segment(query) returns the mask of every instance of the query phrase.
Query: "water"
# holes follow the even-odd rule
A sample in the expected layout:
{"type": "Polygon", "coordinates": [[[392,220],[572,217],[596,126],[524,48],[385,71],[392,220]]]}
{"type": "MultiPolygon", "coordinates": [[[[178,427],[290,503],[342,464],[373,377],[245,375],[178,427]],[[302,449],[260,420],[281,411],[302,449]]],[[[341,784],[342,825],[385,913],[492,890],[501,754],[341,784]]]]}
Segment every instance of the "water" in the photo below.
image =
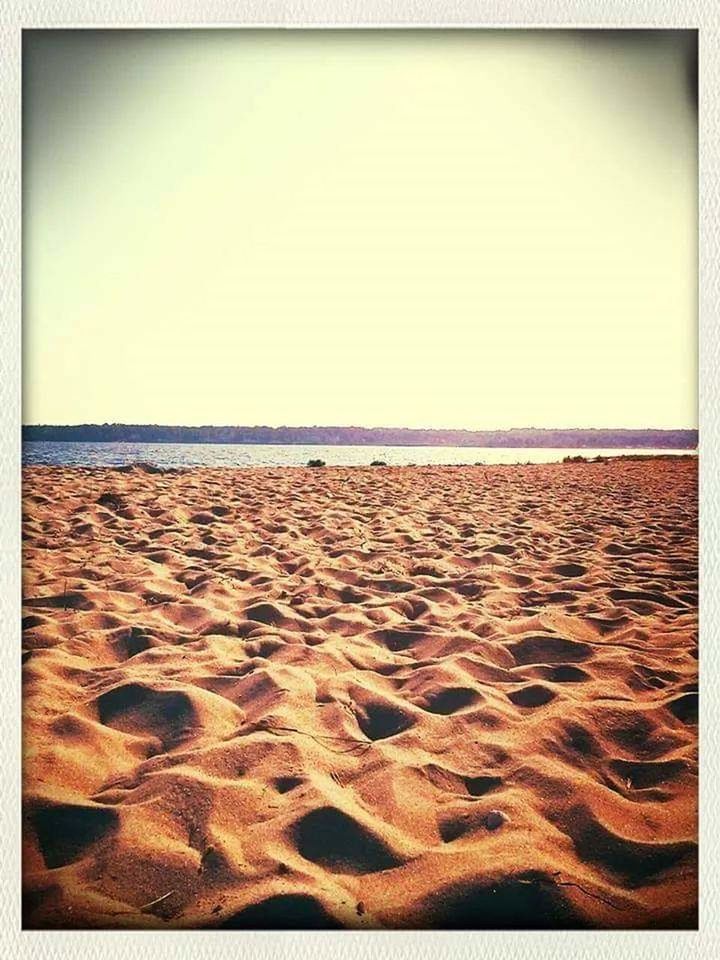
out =
{"type": "Polygon", "coordinates": [[[480,447],[416,446],[304,445],[142,443],[87,443],[30,441],[23,444],[23,462],[27,465],[38,464],[68,466],[103,467],[121,466],[141,462],[163,467],[203,466],[208,467],[303,466],[311,459],[322,459],[330,466],[367,466],[374,460],[381,460],[390,465],[473,464],[553,463],[561,461],[568,456],[588,457],[639,454],[689,454],[686,450],[626,449],[484,448],[480,447]]]}

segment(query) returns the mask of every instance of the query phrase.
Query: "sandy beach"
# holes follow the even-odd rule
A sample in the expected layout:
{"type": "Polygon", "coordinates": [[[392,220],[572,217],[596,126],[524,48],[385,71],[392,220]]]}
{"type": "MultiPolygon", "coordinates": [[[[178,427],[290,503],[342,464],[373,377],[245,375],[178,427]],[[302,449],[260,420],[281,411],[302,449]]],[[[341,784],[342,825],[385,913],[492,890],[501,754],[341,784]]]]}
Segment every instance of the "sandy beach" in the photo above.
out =
{"type": "Polygon", "coordinates": [[[29,927],[408,928],[575,928],[694,927],[697,921],[697,462],[692,457],[525,466],[203,469],[175,471],[33,467],[24,470],[24,913],[29,927]]]}

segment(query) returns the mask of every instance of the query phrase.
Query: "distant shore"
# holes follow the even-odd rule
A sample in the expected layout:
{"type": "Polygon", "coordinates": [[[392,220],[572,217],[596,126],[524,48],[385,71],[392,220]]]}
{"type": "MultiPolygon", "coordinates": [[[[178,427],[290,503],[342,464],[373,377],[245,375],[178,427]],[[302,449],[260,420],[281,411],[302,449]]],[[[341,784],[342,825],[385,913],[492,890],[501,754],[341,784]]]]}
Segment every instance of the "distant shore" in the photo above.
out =
{"type": "Polygon", "coordinates": [[[25,425],[22,429],[22,441],[68,442],[183,443],[314,445],[383,446],[438,446],[532,448],[611,448],[696,449],[698,442],[698,430],[618,429],[544,429],[528,428],[492,431],[476,431],[452,429],[371,428],[326,426],[297,427],[241,426],[178,426],[147,424],[80,424],[76,425],[25,425]]]}

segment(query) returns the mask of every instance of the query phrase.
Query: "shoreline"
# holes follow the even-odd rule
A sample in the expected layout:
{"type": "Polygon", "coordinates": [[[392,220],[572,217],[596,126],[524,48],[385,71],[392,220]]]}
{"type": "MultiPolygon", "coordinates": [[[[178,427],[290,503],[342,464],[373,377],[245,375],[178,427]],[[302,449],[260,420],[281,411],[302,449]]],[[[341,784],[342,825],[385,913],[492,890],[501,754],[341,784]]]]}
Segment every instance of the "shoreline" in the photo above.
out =
{"type": "Polygon", "coordinates": [[[74,470],[112,470],[126,473],[134,469],[148,473],[183,472],[198,470],[302,470],[306,469],[345,470],[385,469],[391,470],[466,469],[504,469],[533,467],[537,468],[570,466],[582,463],[586,464],[609,463],[620,461],[630,462],[699,460],[699,451],[686,452],[647,454],[623,454],[591,457],[569,456],[559,461],[530,461],[506,463],[434,463],[402,464],[384,463],[340,464],[324,463],[320,465],[302,464],[244,464],[236,465],[216,464],[189,464],[185,466],[161,466],[152,462],[140,461],[117,465],[22,463],[21,471],[41,469],[74,470]]]}

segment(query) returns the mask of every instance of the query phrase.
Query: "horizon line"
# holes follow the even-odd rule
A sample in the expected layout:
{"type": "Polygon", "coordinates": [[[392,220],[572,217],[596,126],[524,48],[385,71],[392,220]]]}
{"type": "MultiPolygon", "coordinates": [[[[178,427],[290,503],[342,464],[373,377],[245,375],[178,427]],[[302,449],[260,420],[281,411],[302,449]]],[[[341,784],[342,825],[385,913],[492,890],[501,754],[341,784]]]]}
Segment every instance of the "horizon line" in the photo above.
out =
{"type": "Polygon", "coordinates": [[[324,430],[409,431],[475,433],[507,433],[517,431],[543,431],[586,432],[590,431],[667,432],[698,432],[698,426],[680,426],[668,427],[646,426],[537,426],[531,425],[504,427],[399,426],[395,425],[369,426],[358,424],[334,424],[320,423],[295,425],[291,424],[194,423],[128,422],[120,421],[86,421],[70,423],[22,423],[21,427],[71,428],[86,427],[144,427],[202,429],[280,429],[303,430],[319,429],[324,430]]]}

